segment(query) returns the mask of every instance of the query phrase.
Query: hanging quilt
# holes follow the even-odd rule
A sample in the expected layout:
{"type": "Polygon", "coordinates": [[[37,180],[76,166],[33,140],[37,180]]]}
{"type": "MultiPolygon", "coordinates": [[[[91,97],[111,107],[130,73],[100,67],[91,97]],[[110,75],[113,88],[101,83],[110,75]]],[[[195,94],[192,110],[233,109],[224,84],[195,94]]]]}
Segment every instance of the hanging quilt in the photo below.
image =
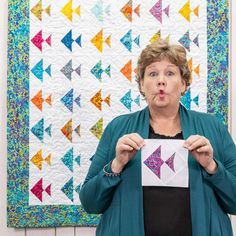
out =
{"type": "Polygon", "coordinates": [[[8,226],[15,227],[84,226],[96,226],[100,216],[85,213],[79,199],[79,192],[97,145],[105,127],[113,118],[121,114],[133,112],[147,106],[139,93],[135,78],[137,58],[143,48],[148,44],[160,38],[166,38],[172,43],[178,43],[187,49],[189,66],[192,72],[192,85],[181,101],[187,108],[204,112],[213,113],[227,124],[228,99],[228,2],[208,0],[181,0],[177,1],[165,0],[128,0],[115,1],[89,0],[9,0],[8,69],[8,118],[7,122],[8,152],[8,226]]]}

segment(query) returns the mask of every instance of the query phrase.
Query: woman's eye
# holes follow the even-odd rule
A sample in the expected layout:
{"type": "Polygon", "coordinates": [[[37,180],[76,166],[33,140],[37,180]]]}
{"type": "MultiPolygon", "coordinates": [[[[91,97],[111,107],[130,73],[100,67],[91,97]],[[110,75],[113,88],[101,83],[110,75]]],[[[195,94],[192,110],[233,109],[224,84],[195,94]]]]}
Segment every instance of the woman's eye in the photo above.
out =
{"type": "Polygon", "coordinates": [[[152,72],[149,74],[152,78],[153,77],[157,76],[157,73],[156,72],[152,72]]]}
{"type": "Polygon", "coordinates": [[[175,73],[171,71],[168,71],[167,74],[169,76],[173,76],[175,73]]]}

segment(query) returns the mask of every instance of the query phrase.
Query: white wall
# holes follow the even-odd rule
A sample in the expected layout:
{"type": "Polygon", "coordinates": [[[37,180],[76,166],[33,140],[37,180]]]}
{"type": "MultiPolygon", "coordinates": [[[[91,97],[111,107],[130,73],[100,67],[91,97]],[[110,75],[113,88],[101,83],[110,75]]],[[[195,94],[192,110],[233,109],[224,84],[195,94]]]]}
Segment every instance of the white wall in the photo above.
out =
{"type": "MultiPolygon", "coordinates": [[[[231,117],[231,122],[230,130],[235,142],[236,142],[236,96],[236,65],[235,67],[236,61],[236,23],[235,19],[236,7],[236,1],[234,0],[229,1],[231,2],[231,58],[230,62],[231,82],[230,90],[231,98],[231,117]],[[233,19],[233,14],[234,16],[234,22],[233,19]]],[[[234,231],[234,235],[236,235],[236,216],[233,216],[232,219],[233,227],[234,231]]]]}
{"type": "MultiPolygon", "coordinates": [[[[0,0],[0,235],[7,236],[51,236],[91,236],[95,235],[95,228],[85,228],[77,227],[59,228],[37,229],[14,229],[6,227],[6,195],[7,175],[6,170],[7,154],[6,131],[6,97],[7,75],[7,0],[0,0]]],[[[230,125],[230,129],[235,141],[236,141],[236,74],[236,45],[235,43],[231,45],[232,50],[231,57],[232,58],[231,65],[231,86],[230,90],[232,95],[231,98],[231,111],[230,115],[231,119],[230,125]]],[[[231,26],[232,32],[231,38],[231,42],[236,42],[236,22],[234,21],[231,26]]],[[[232,217],[234,232],[236,236],[236,216],[232,217]]],[[[236,13],[236,2],[231,0],[232,8],[232,12],[236,13]]]]}

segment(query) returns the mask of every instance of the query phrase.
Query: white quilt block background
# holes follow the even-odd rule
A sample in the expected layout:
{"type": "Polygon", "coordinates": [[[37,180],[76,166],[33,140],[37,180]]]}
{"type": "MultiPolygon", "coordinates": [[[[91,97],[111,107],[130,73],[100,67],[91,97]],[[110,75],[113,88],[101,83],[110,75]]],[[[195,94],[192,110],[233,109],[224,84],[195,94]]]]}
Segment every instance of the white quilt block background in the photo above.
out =
{"type": "Polygon", "coordinates": [[[142,149],[141,155],[142,165],[142,186],[158,186],[179,187],[188,187],[189,183],[188,158],[188,151],[183,146],[184,140],[171,140],[149,139],[145,139],[145,145],[142,149]],[[153,163],[159,159],[161,159],[162,164],[159,167],[159,175],[154,169],[154,171],[149,167],[150,165],[149,158],[157,149],[160,150],[160,156],[155,156],[153,161],[152,156],[150,161],[153,163]],[[174,155],[173,160],[173,166],[170,165],[172,164],[168,164],[168,159],[174,155]]]}

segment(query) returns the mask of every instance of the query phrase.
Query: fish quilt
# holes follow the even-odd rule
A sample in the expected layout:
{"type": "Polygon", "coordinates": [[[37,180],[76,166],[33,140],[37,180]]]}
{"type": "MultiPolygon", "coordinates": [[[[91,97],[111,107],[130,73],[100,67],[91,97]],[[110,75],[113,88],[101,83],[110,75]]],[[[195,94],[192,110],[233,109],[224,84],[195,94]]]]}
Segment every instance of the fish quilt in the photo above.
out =
{"type": "Polygon", "coordinates": [[[8,108],[7,127],[8,149],[8,192],[7,221],[9,227],[44,227],[67,226],[96,226],[99,220],[99,215],[87,214],[80,203],[79,193],[98,143],[107,124],[116,116],[142,109],[147,105],[139,92],[135,78],[137,71],[137,60],[141,51],[148,44],[162,38],[185,47],[192,76],[191,86],[181,101],[186,108],[214,114],[227,124],[228,99],[228,1],[198,0],[181,0],[177,1],[165,0],[129,0],[113,1],[93,0],[89,1],[81,0],[9,0],[8,67],[8,108]]]}

